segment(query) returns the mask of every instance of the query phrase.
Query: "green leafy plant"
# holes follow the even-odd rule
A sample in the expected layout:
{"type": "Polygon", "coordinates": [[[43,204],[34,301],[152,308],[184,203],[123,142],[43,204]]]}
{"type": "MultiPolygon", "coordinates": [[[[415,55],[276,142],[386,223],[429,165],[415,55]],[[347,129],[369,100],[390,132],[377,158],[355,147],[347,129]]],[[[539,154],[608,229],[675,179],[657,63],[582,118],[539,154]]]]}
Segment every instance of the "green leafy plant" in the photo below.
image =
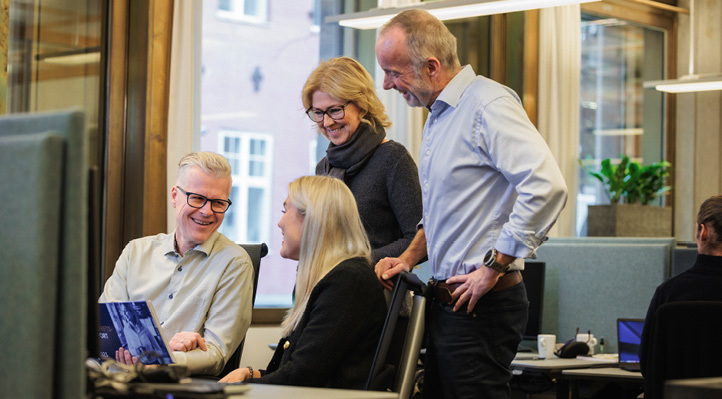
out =
{"type": "Polygon", "coordinates": [[[601,168],[599,172],[591,171],[579,160],[580,166],[592,176],[599,180],[604,186],[611,203],[619,203],[620,199],[624,203],[639,203],[646,205],[659,196],[670,190],[671,187],[665,184],[666,177],[669,176],[671,164],[665,161],[653,163],[647,166],[642,166],[638,163],[630,160],[628,156],[622,155],[619,163],[614,165],[609,157],[601,162],[601,168]]]}

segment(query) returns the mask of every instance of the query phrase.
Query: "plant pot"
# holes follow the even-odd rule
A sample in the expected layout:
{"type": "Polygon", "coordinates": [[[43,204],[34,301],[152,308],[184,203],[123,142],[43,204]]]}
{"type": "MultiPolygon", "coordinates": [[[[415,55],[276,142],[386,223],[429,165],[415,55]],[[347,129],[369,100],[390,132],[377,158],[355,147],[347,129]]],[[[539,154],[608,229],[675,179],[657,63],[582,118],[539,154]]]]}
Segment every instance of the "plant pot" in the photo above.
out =
{"type": "Polygon", "coordinates": [[[596,205],[588,207],[588,217],[587,236],[636,237],[672,237],[672,208],[666,207],[632,204],[612,204],[610,205],[596,205]]]}

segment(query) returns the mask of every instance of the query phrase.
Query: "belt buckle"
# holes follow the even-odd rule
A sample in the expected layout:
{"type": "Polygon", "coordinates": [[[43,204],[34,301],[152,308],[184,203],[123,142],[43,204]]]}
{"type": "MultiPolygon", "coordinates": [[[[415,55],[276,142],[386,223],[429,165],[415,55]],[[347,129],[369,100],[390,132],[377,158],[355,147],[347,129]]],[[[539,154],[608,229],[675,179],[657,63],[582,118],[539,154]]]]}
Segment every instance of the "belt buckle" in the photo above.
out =
{"type": "Polygon", "coordinates": [[[429,280],[429,287],[431,287],[435,298],[445,305],[452,305],[453,303],[452,292],[449,286],[433,278],[429,280]]]}

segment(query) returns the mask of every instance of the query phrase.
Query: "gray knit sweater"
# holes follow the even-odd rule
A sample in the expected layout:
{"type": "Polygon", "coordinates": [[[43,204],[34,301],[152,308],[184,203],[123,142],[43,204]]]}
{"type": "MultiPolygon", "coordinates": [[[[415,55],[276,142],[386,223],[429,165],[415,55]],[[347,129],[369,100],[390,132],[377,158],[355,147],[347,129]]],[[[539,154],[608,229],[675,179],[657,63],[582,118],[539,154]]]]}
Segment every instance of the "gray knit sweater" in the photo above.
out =
{"type": "MultiPolygon", "coordinates": [[[[416,225],[420,222],[422,215],[422,203],[417,166],[404,146],[394,141],[389,141],[379,145],[360,171],[353,176],[346,176],[345,181],[356,199],[361,217],[372,247],[372,267],[380,259],[386,257],[397,257],[407,248],[416,232],[416,225]]],[[[322,161],[316,166],[316,174],[323,174],[322,161]]]]}

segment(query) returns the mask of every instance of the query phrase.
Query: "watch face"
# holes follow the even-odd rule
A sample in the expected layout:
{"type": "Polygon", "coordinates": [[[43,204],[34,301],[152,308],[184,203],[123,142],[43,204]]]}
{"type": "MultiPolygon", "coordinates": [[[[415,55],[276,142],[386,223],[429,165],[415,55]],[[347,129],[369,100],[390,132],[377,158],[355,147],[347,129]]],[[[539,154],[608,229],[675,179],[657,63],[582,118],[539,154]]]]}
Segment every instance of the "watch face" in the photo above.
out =
{"type": "Polygon", "coordinates": [[[485,254],[484,259],[484,264],[487,265],[491,264],[492,261],[495,260],[495,253],[494,249],[491,249],[485,254]]]}

